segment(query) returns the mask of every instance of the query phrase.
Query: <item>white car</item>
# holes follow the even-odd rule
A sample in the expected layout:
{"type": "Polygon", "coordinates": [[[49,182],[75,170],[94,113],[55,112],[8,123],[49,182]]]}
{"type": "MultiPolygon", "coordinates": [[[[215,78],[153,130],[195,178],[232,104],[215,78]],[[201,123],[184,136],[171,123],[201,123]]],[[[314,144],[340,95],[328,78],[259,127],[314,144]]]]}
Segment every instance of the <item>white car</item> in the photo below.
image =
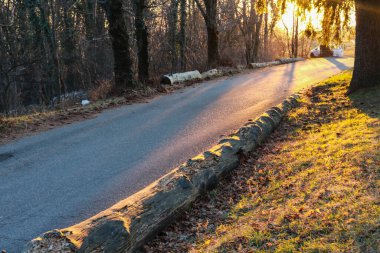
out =
{"type": "Polygon", "coordinates": [[[313,49],[310,51],[310,57],[313,58],[319,57],[321,52],[320,49],[320,47],[317,47],[313,49]]]}
{"type": "Polygon", "coordinates": [[[338,47],[331,50],[329,50],[323,53],[323,55],[321,55],[321,52],[320,47],[316,47],[310,51],[310,56],[311,58],[320,57],[331,57],[329,56],[338,57],[343,57],[344,55],[344,51],[342,47],[338,47]]]}
{"type": "Polygon", "coordinates": [[[343,57],[344,55],[344,51],[342,47],[337,47],[339,48],[336,48],[332,50],[333,52],[333,57],[343,57]]]}

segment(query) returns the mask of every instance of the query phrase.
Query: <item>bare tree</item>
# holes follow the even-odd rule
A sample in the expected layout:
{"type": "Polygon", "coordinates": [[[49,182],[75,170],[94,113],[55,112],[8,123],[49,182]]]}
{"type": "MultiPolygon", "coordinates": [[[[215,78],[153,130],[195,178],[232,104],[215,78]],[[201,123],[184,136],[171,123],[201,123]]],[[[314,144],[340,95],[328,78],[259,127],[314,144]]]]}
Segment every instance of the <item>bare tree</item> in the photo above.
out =
{"type": "Polygon", "coordinates": [[[134,0],[135,19],[136,39],[137,43],[138,65],[138,76],[139,80],[143,85],[149,78],[149,58],[148,45],[149,47],[148,40],[148,30],[145,21],[145,16],[144,12],[147,7],[145,0],[134,0]]]}
{"type": "Polygon", "coordinates": [[[186,45],[186,25],[187,19],[186,4],[186,0],[180,0],[180,23],[179,42],[179,57],[180,67],[182,71],[186,69],[185,49],[186,45]]]}
{"type": "Polygon", "coordinates": [[[217,23],[217,6],[218,0],[203,0],[203,6],[199,0],[195,0],[196,3],[204,19],[206,25],[207,33],[207,38],[208,60],[208,64],[210,67],[214,67],[218,66],[220,61],[219,48],[219,35],[217,23]]]}
{"type": "Polygon", "coordinates": [[[168,38],[169,44],[169,48],[171,60],[171,68],[172,72],[176,72],[178,70],[177,65],[178,61],[177,44],[177,33],[178,15],[178,11],[179,1],[177,0],[171,0],[170,3],[168,15],[168,34],[169,40],[168,38]]]}
{"type": "Polygon", "coordinates": [[[247,64],[250,63],[259,61],[259,50],[261,41],[260,34],[262,26],[264,14],[259,12],[259,8],[257,8],[257,2],[254,0],[243,0],[242,5],[240,20],[240,29],[244,37],[246,53],[245,54],[247,64]]]}
{"type": "Polygon", "coordinates": [[[103,1],[102,5],[106,12],[109,25],[109,32],[112,38],[112,42],[114,61],[115,82],[118,90],[123,90],[134,86],[133,74],[132,69],[132,59],[130,53],[130,38],[128,29],[125,17],[125,10],[123,0],[108,0],[104,2],[103,1]]]}

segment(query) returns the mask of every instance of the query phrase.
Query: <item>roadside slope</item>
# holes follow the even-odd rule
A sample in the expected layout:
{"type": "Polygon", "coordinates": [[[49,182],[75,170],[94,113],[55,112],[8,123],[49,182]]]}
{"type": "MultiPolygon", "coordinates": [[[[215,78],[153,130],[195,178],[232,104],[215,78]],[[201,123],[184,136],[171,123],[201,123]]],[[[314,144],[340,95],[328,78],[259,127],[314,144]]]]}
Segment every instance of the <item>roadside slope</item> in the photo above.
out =
{"type": "Polygon", "coordinates": [[[351,73],[347,72],[310,89],[301,107],[290,114],[290,118],[281,125],[270,140],[257,152],[248,157],[225,184],[194,205],[193,209],[186,213],[183,220],[164,232],[154,241],[144,248],[148,252],[379,252],[380,248],[380,111],[380,88],[366,90],[347,97],[345,94],[351,73]]]}

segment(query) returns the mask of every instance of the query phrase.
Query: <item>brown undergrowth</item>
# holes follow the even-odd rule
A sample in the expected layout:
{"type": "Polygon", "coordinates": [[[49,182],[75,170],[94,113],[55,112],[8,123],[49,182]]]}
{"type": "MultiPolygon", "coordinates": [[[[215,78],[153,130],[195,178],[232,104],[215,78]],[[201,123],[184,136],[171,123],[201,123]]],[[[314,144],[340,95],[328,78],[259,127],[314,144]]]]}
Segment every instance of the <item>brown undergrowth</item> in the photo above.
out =
{"type": "Polygon", "coordinates": [[[79,104],[74,104],[67,106],[58,107],[53,109],[42,107],[35,108],[31,111],[22,115],[8,116],[0,115],[0,145],[24,136],[30,135],[82,120],[88,119],[94,117],[103,110],[134,103],[142,103],[147,101],[147,99],[151,98],[155,95],[159,95],[157,91],[152,90],[144,92],[138,92],[138,94],[131,94],[121,97],[114,97],[107,99],[102,99],[97,101],[93,101],[89,106],[82,106],[79,104]]]}
{"type": "Polygon", "coordinates": [[[183,214],[180,220],[160,234],[142,249],[147,252],[343,252],[380,252],[380,87],[360,91],[348,97],[345,95],[352,72],[348,71],[317,85],[305,93],[301,102],[301,106],[290,114],[265,144],[246,158],[232,175],[224,180],[217,189],[200,198],[190,209],[183,214]]]}
{"type": "MultiPolygon", "coordinates": [[[[166,85],[158,86],[158,88],[142,87],[127,92],[122,96],[114,96],[107,98],[112,89],[109,83],[105,82],[98,85],[98,89],[89,90],[89,96],[92,104],[83,107],[79,103],[62,106],[58,106],[52,109],[45,107],[38,107],[20,115],[10,116],[0,115],[0,145],[22,137],[30,135],[65,125],[95,117],[99,113],[107,109],[138,103],[147,103],[150,99],[189,87],[194,87],[203,83],[198,80],[171,85],[166,85]]],[[[214,78],[208,78],[207,80],[223,78],[244,72],[248,72],[251,70],[246,70],[230,68],[221,68],[222,76],[218,76],[214,78]]]]}

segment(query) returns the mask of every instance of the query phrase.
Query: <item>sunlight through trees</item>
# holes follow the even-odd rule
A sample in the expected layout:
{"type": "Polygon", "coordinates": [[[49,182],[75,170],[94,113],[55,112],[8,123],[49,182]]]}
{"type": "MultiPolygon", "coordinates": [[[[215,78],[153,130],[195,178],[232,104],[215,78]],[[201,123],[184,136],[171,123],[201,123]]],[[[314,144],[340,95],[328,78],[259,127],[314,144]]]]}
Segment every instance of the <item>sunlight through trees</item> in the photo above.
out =
{"type": "MultiPolygon", "coordinates": [[[[30,0],[0,0],[0,111],[7,113],[29,105],[45,105],[54,107],[63,95],[76,91],[83,90],[99,89],[99,83],[108,82],[118,94],[137,87],[158,85],[159,77],[164,74],[197,69],[201,71],[220,66],[243,66],[253,62],[268,61],[283,57],[308,57],[311,48],[320,44],[328,48],[332,45],[340,45],[353,39],[355,5],[357,10],[357,57],[351,91],[363,85],[369,86],[378,82],[379,75],[374,66],[378,66],[379,52],[379,3],[375,0],[340,1],[334,0],[182,0],[106,0],[98,1],[90,0],[76,1],[44,0],[40,1],[30,0]]],[[[109,94],[110,90],[104,90],[105,95],[109,94]]]]}

